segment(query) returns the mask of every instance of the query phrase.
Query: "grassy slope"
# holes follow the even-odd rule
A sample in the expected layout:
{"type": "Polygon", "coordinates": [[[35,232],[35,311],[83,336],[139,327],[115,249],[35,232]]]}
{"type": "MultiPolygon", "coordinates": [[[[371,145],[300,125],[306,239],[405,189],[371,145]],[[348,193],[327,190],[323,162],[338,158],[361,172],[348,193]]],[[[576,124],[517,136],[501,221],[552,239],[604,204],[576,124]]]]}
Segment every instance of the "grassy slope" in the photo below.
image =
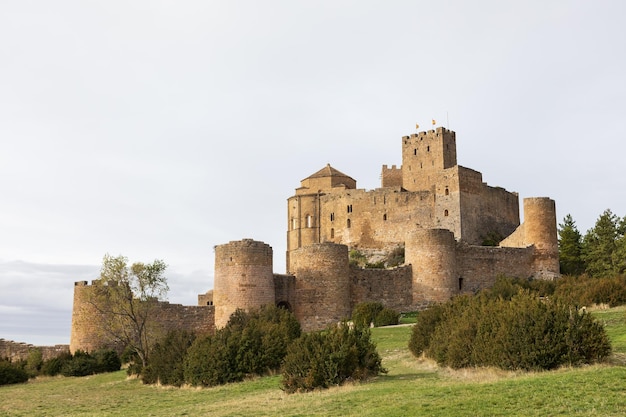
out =
{"type": "MultiPolygon", "coordinates": [[[[226,416],[314,416],[381,416],[427,415],[431,416],[518,415],[626,415],[626,367],[601,365],[539,373],[515,373],[489,369],[454,371],[439,369],[429,361],[417,360],[410,356],[406,347],[411,327],[374,329],[373,334],[389,373],[369,383],[350,385],[307,394],[286,395],[279,389],[280,377],[274,376],[208,389],[177,389],[142,385],[139,381],[126,379],[124,372],[81,378],[44,378],[25,384],[0,388],[0,416],[193,416],[197,415],[226,416]]],[[[626,355],[626,308],[593,312],[606,323],[619,363],[626,355]]]]}

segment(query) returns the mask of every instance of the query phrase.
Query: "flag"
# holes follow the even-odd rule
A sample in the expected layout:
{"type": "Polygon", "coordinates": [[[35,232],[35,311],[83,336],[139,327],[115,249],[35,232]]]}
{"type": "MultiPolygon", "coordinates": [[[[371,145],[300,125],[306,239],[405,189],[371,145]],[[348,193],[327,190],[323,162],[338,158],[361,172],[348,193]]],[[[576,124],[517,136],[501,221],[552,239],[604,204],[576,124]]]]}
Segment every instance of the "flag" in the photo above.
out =
{"type": "Polygon", "coordinates": [[[435,125],[436,123],[435,119],[432,119],[432,125],[435,125]]]}
{"type": "Polygon", "coordinates": [[[419,128],[419,124],[416,124],[415,127],[417,131],[419,128]]]}

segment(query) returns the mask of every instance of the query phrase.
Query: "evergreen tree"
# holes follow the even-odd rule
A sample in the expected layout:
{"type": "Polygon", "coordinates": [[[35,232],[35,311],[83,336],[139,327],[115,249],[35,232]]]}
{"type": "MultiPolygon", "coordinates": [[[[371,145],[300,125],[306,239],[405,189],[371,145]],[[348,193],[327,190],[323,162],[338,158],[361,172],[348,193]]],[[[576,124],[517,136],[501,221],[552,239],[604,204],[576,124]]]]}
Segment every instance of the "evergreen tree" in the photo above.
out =
{"type": "Polygon", "coordinates": [[[595,226],[586,233],[583,240],[583,259],[586,265],[586,272],[593,276],[604,277],[624,272],[624,258],[620,259],[620,255],[624,250],[624,233],[625,221],[607,209],[597,220],[595,226]]]}
{"type": "Polygon", "coordinates": [[[559,247],[560,269],[562,274],[569,275],[579,275],[584,272],[585,266],[582,257],[582,236],[576,226],[575,222],[570,214],[566,214],[562,224],[559,224],[559,228],[558,232],[559,238],[559,247]]]}

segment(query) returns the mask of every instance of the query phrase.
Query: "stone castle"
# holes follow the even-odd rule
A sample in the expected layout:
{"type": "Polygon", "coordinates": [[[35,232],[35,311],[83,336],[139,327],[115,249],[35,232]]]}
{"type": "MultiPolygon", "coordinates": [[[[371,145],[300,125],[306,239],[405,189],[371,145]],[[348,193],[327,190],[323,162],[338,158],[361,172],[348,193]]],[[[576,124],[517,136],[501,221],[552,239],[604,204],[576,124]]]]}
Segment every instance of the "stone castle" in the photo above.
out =
{"type": "MultiPolygon", "coordinates": [[[[360,302],[376,301],[399,311],[414,311],[434,302],[444,301],[455,295],[491,286],[499,275],[527,278],[554,279],[559,273],[555,201],[544,197],[524,199],[524,223],[520,224],[518,194],[483,183],[481,173],[457,164],[455,131],[439,128],[402,137],[402,163],[401,167],[382,165],[381,188],[373,190],[356,189],[356,180],[329,165],[301,181],[301,185],[287,201],[287,274],[274,274],[272,247],[262,242],[246,239],[215,246],[214,289],[198,296],[198,306],[185,306],[162,302],[158,317],[166,329],[182,328],[208,333],[225,325],[233,312],[238,308],[246,310],[269,304],[283,306],[294,313],[305,331],[320,329],[350,316],[353,307],[360,302]],[[349,263],[349,251],[382,255],[404,248],[404,264],[390,268],[359,268],[349,263]],[[498,246],[483,246],[484,242],[496,238],[498,246]]],[[[92,286],[85,281],[75,283],[70,350],[93,350],[101,345],[93,308],[85,301],[92,286]]]]}

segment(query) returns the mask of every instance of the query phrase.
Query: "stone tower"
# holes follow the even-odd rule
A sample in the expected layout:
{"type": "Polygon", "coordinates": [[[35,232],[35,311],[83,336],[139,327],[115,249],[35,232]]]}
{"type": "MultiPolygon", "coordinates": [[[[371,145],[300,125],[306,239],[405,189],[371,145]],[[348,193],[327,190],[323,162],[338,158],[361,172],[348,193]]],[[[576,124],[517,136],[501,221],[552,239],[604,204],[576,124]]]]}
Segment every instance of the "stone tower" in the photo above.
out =
{"type": "Polygon", "coordinates": [[[301,324],[304,331],[317,330],[325,327],[329,324],[338,322],[349,317],[351,312],[350,297],[350,272],[347,246],[333,243],[319,243],[296,249],[291,254],[292,269],[297,278],[295,284],[295,293],[294,314],[301,324]]]}
{"type": "Polygon", "coordinates": [[[443,302],[458,293],[458,265],[456,257],[456,242],[453,233],[445,229],[416,229],[408,234],[405,249],[405,262],[412,265],[412,278],[413,304],[417,305],[429,302],[443,302]]]}
{"type": "Polygon", "coordinates": [[[453,131],[441,127],[436,129],[406,136],[402,138],[402,186],[409,191],[417,191],[430,189],[434,186],[437,173],[444,169],[452,168],[457,165],[456,146],[456,137],[453,131]]]}
{"type": "Polygon", "coordinates": [[[537,277],[544,279],[553,279],[559,276],[560,269],[559,264],[558,239],[555,202],[551,199],[544,197],[524,198],[524,238],[526,244],[531,244],[535,246],[535,252],[533,268],[536,272],[537,277]]]}
{"type": "Polygon", "coordinates": [[[267,244],[249,239],[244,239],[240,241],[233,241],[223,245],[215,246],[215,267],[213,300],[215,308],[215,328],[221,328],[226,325],[232,313],[238,309],[249,310],[268,304],[275,305],[275,291],[273,275],[272,248],[267,244]]]}

